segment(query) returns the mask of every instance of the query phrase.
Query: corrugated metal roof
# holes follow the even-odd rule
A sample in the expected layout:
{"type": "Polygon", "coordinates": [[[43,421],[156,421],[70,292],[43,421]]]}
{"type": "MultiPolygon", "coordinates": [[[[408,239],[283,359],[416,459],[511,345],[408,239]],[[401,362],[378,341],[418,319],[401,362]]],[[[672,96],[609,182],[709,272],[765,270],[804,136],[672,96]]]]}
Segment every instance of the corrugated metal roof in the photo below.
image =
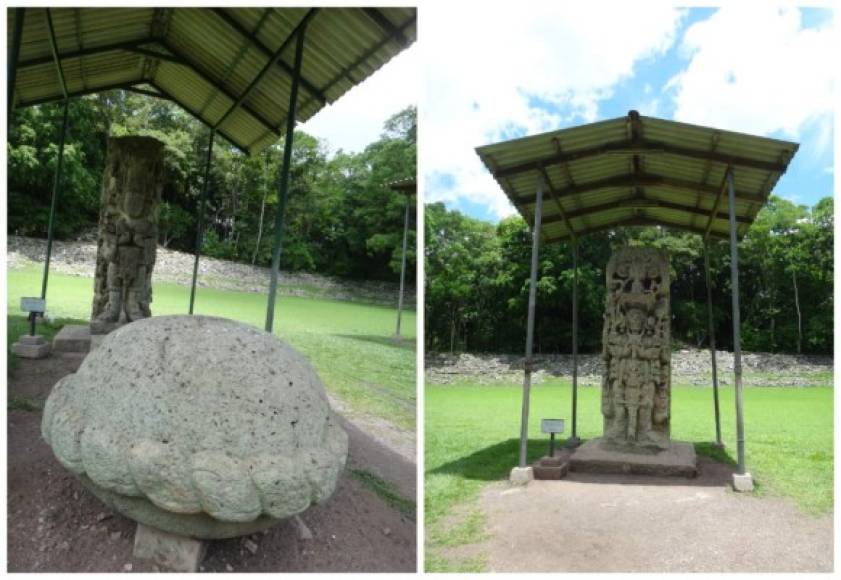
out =
{"type": "Polygon", "coordinates": [[[399,193],[406,195],[416,195],[417,189],[417,183],[415,178],[410,177],[393,181],[386,184],[389,188],[399,193]]]}
{"type": "Polygon", "coordinates": [[[542,175],[545,181],[541,235],[549,243],[625,225],[660,225],[718,237],[729,237],[729,206],[725,180],[727,169],[733,168],[738,236],[743,237],[799,147],[796,143],[643,116],[632,110],[628,116],[479,147],[477,153],[523,218],[533,225],[537,184],[542,175]]]}
{"type": "MultiPolygon", "coordinates": [[[[411,7],[383,8],[130,8],[26,8],[14,96],[16,106],[26,106],[64,98],[49,46],[48,9],[69,94],[75,96],[116,88],[149,85],[211,127],[220,121],[307,15],[311,16],[306,29],[296,120],[303,122],[359,84],[416,39],[416,9],[411,7]]],[[[241,150],[255,154],[276,141],[285,128],[292,78],[295,42],[288,42],[275,66],[270,67],[239,107],[218,126],[218,131],[241,150]]],[[[10,8],[7,14],[7,40],[11,47],[16,11],[10,8]]]]}

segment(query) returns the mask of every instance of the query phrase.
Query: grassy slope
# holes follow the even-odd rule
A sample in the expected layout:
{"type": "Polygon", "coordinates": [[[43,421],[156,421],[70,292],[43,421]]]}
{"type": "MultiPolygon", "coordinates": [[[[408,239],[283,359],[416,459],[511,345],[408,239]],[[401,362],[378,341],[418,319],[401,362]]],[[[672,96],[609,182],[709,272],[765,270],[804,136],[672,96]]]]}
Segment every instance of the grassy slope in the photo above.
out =
{"type": "MultiPolygon", "coordinates": [[[[427,386],[425,392],[425,440],[426,467],[425,502],[428,542],[428,570],[474,570],[482,566],[474,561],[452,563],[439,552],[442,547],[479,541],[482,532],[481,517],[472,502],[484,484],[504,478],[517,461],[521,390],[521,385],[483,386],[464,383],[453,386],[427,386]],[[455,512],[465,515],[462,521],[453,524],[450,516],[455,512]]],[[[749,389],[745,390],[746,456],[748,466],[756,480],[759,494],[771,493],[792,497],[804,511],[814,514],[825,513],[833,508],[833,390],[825,386],[805,389],[749,389]]],[[[673,387],[673,439],[694,441],[699,452],[713,454],[708,442],[715,438],[711,388],[673,387]]],[[[571,389],[568,381],[554,380],[532,388],[530,419],[530,461],[547,452],[547,440],[539,433],[539,422],[542,417],[570,417],[571,389]]],[[[579,435],[585,439],[600,435],[602,428],[598,388],[579,390],[579,435]]],[[[721,393],[722,430],[729,460],[735,453],[734,393],[732,388],[722,388],[721,393]]]]}
{"type": "MultiPolygon", "coordinates": [[[[406,340],[403,345],[396,345],[391,341],[396,321],[396,309],[339,301],[292,297],[279,297],[276,305],[275,332],[291,343],[311,360],[329,391],[349,404],[354,411],[383,417],[405,429],[415,429],[415,312],[404,312],[402,328],[406,340]]],[[[222,291],[199,287],[197,291],[195,313],[235,319],[262,328],[265,321],[266,295],[254,293],[222,291]]],[[[89,279],[52,273],[47,298],[48,309],[53,316],[63,318],[88,319],[90,312],[93,281],[89,279]]],[[[34,269],[8,271],[8,306],[10,315],[19,312],[20,296],[38,295],[42,271],[34,269]]],[[[154,288],[153,313],[157,315],[187,313],[190,288],[171,284],[157,284],[154,288]]],[[[16,317],[10,317],[10,336],[15,328],[26,329],[16,317]]]]}

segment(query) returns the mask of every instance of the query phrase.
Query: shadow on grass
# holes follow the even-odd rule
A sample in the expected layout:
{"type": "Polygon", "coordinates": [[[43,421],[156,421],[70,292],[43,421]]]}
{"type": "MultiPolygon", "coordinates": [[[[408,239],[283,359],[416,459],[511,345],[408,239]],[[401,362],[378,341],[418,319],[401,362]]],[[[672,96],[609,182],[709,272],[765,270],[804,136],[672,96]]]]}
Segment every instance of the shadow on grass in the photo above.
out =
{"type": "MultiPolygon", "coordinates": [[[[710,486],[719,487],[731,484],[736,463],[726,450],[716,448],[712,443],[699,442],[694,444],[698,458],[698,477],[692,478],[634,475],[622,475],[572,472],[568,477],[580,482],[597,483],[643,485],[667,485],[710,486]]],[[[453,475],[464,479],[484,481],[498,481],[506,479],[512,467],[518,464],[519,450],[519,440],[513,438],[481,449],[473,453],[442,465],[429,471],[428,475],[453,475]]],[[[528,463],[532,464],[548,452],[546,440],[529,439],[528,448],[528,463]]],[[[563,448],[565,441],[560,441],[557,448],[561,450],[558,454],[568,454],[572,451],[563,448]]]]}
{"type": "Polygon", "coordinates": [[[415,352],[416,342],[414,338],[403,338],[399,340],[392,336],[372,335],[348,334],[337,334],[338,337],[368,342],[384,346],[406,350],[415,352]]]}

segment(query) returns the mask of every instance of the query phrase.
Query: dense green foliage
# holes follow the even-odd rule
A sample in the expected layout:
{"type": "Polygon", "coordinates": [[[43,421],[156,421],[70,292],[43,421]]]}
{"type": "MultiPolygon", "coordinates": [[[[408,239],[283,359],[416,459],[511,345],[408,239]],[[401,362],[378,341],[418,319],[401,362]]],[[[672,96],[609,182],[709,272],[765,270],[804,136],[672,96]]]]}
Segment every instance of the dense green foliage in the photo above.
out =
{"type": "MultiPolygon", "coordinates": [[[[484,554],[474,549],[459,552],[459,545],[480,543],[487,528],[477,500],[480,490],[489,483],[503,480],[517,460],[522,385],[499,382],[489,385],[462,383],[451,385],[428,385],[425,390],[425,511],[427,542],[427,571],[484,571],[484,554]],[[459,560],[459,553],[471,554],[474,558],[459,560]]],[[[801,510],[815,515],[831,512],[833,505],[833,390],[830,381],[812,388],[747,388],[744,393],[747,440],[746,459],[756,483],[755,495],[775,495],[793,498],[801,510]]],[[[722,434],[726,450],[722,453],[708,443],[715,438],[711,388],[672,386],[672,439],[695,442],[696,452],[730,463],[735,463],[734,388],[722,387],[722,434]]],[[[540,433],[540,417],[564,415],[571,407],[571,387],[568,379],[552,379],[532,388],[531,397],[529,463],[547,452],[547,437],[540,433]]],[[[600,389],[594,388],[579,389],[579,435],[585,439],[601,435],[600,389]]]]}
{"type": "MultiPolygon", "coordinates": [[[[425,206],[426,346],[432,350],[454,350],[518,352],[524,348],[531,246],[529,227],[519,216],[506,219],[495,226],[446,209],[441,203],[425,206]]],[[[753,351],[779,351],[830,354],[833,350],[833,199],[825,198],[810,209],[773,196],[762,210],[739,248],[742,348],[753,351]],[[798,333],[798,308],[802,316],[798,333]]],[[[600,347],[605,286],[604,269],[613,248],[622,245],[647,245],[667,249],[671,255],[672,335],[676,341],[699,346],[707,345],[708,332],[702,239],[696,235],[648,227],[593,234],[579,240],[579,342],[582,352],[594,352],[600,347]]],[[[571,344],[572,253],[570,244],[562,243],[541,247],[535,333],[535,352],[570,352],[571,344]]],[[[729,243],[716,241],[709,244],[717,347],[732,348],[729,243]]]]}
{"type": "MultiPolygon", "coordinates": [[[[328,154],[327,144],[298,130],[293,147],[289,198],[286,213],[282,268],[351,277],[393,280],[400,267],[405,198],[387,187],[387,183],[416,175],[416,108],[410,107],[389,118],[379,139],[361,152],[328,154]]],[[[165,142],[166,180],[160,212],[160,244],[170,248],[191,251],[195,248],[195,218],[197,203],[203,184],[209,130],[173,103],[124,91],[113,91],[71,100],[63,177],[55,230],[58,239],[70,238],[94,227],[98,218],[100,188],[108,135],[150,135],[165,142]]],[[[213,257],[267,265],[271,262],[279,170],[283,151],[282,141],[258,156],[247,157],[218,137],[213,149],[204,253],[213,257]]],[[[8,146],[9,204],[8,232],[38,237],[46,234],[63,105],[51,104],[15,110],[13,114],[8,146]]],[[[410,249],[407,277],[414,279],[414,249],[410,249]]]]}

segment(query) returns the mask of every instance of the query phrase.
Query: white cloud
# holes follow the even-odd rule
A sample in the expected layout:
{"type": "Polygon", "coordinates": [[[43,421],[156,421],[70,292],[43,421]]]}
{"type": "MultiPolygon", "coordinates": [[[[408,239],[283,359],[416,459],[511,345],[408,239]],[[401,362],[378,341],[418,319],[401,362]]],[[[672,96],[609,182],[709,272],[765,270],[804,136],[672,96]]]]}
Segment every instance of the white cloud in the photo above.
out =
{"type": "MultiPolygon", "coordinates": [[[[776,7],[758,3],[732,3],[717,11],[707,20],[693,24],[687,30],[680,48],[691,60],[686,69],[671,79],[667,86],[674,90],[675,116],[678,120],[766,135],[779,130],[788,138],[797,139],[807,124],[815,123],[831,126],[834,83],[833,74],[837,66],[837,49],[834,37],[838,31],[831,21],[817,28],[803,28],[800,12],[796,7],[776,7]]],[[[824,147],[828,146],[832,140],[826,137],[824,147]]]]}
{"type": "Polygon", "coordinates": [[[349,152],[358,152],[379,138],[386,120],[409,105],[416,105],[418,101],[420,74],[420,60],[416,43],[395,57],[361,84],[353,88],[334,103],[323,109],[299,128],[312,135],[326,140],[333,150],[343,149],[349,152]]]}
{"type": "Polygon", "coordinates": [[[436,171],[454,176],[453,187],[426,188],[427,201],[455,201],[461,198],[487,206],[499,218],[513,211],[497,185],[483,168],[474,147],[502,139],[502,131],[514,127],[525,128],[527,135],[549,130],[572,120],[592,121],[597,118],[599,101],[610,97],[617,82],[631,75],[636,61],[661,53],[671,46],[683,11],[655,4],[642,9],[635,3],[612,3],[608,6],[579,3],[528,3],[528,11],[515,3],[502,4],[445,2],[427,4],[422,11],[421,34],[425,79],[420,127],[422,166],[427,177],[436,171]],[[564,112],[529,106],[529,97],[537,97],[564,112]]]}

